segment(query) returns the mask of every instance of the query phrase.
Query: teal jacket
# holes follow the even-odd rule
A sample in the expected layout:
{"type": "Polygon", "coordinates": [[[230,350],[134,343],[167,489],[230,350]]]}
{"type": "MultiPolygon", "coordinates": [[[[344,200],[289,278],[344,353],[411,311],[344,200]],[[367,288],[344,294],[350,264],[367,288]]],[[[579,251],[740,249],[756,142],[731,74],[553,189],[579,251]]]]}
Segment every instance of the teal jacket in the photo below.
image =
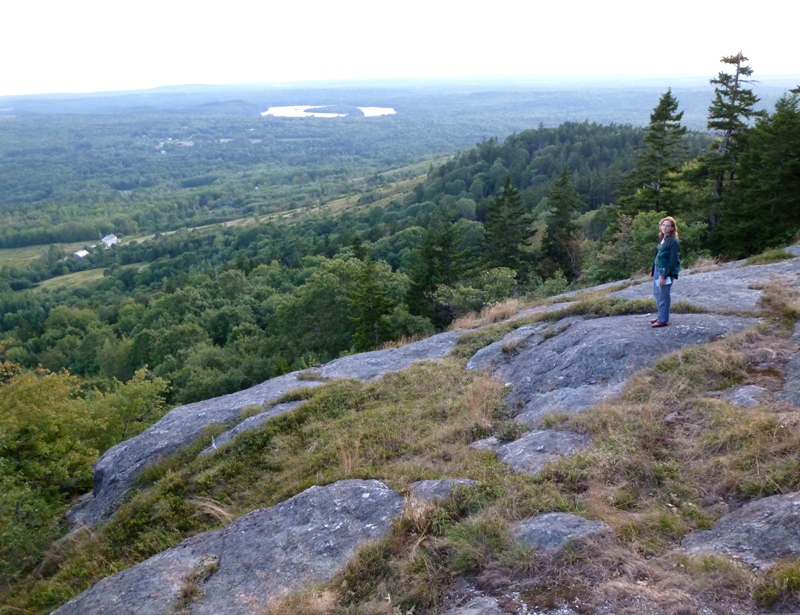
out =
{"type": "Polygon", "coordinates": [[[666,238],[663,243],[659,242],[651,274],[655,277],[660,277],[677,279],[680,271],[680,253],[679,242],[677,238],[666,238]]]}

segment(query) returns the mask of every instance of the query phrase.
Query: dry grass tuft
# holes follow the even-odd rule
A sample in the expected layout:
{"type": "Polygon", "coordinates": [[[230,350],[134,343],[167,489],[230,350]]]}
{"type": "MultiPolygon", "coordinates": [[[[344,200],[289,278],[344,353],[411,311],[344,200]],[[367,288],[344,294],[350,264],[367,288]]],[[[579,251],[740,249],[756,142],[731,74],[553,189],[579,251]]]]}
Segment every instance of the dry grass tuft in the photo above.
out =
{"type": "Polygon", "coordinates": [[[479,377],[470,386],[466,392],[464,402],[466,409],[466,414],[474,420],[476,424],[487,429],[491,427],[494,418],[501,406],[498,402],[498,398],[504,391],[503,386],[498,382],[487,377],[479,377]]]}
{"type": "Polygon", "coordinates": [[[398,339],[394,340],[386,341],[376,348],[379,350],[383,350],[397,348],[419,341],[425,337],[417,334],[413,336],[404,336],[398,339]]]}
{"type": "Polygon", "coordinates": [[[719,268],[724,263],[719,258],[713,257],[701,257],[694,261],[692,265],[685,273],[688,274],[693,274],[713,271],[719,268]]]}
{"type": "Polygon", "coordinates": [[[493,305],[483,309],[479,314],[472,312],[457,319],[447,328],[451,331],[465,331],[507,320],[514,316],[527,306],[517,299],[509,299],[507,301],[493,305]]]}
{"type": "Polygon", "coordinates": [[[506,320],[517,314],[524,306],[518,299],[510,299],[504,302],[496,304],[485,309],[481,313],[481,317],[485,324],[491,324],[506,320]]]}
{"type": "Polygon", "coordinates": [[[447,328],[448,331],[461,332],[475,329],[481,326],[480,316],[473,312],[471,312],[454,320],[447,328]]]}
{"type": "Polygon", "coordinates": [[[436,505],[428,501],[410,494],[406,499],[406,503],[404,513],[404,518],[411,524],[411,528],[413,532],[423,537],[429,533],[432,521],[433,514],[438,509],[436,505]]]}
{"type": "Polygon", "coordinates": [[[763,286],[762,293],[759,303],[761,308],[769,315],[788,324],[800,320],[800,292],[793,285],[793,280],[785,278],[778,278],[772,280],[763,286]]]}
{"type": "Polygon", "coordinates": [[[262,611],[262,615],[331,615],[341,611],[337,608],[341,599],[336,592],[330,589],[317,590],[313,589],[302,592],[287,594],[274,600],[262,611]]]}
{"type": "Polygon", "coordinates": [[[342,471],[345,476],[353,476],[361,466],[360,441],[360,437],[355,437],[349,441],[342,438],[338,439],[336,443],[336,447],[337,455],[342,471]]]}
{"type": "Polygon", "coordinates": [[[191,516],[209,516],[213,518],[220,524],[228,524],[236,518],[235,514],[231,512],[228,508],[212,498],[200,496],[189,498],[190,502],[196,506],[196,512],[191,516]]]}

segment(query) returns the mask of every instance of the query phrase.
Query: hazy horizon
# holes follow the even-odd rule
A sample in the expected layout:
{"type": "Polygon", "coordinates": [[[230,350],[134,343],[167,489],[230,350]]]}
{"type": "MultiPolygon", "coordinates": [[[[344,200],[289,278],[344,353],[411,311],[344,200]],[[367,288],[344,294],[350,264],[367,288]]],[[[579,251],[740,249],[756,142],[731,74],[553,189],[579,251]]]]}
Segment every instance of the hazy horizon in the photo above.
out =
{"type": "Polygon", "coordinates": [[[677,79],[709,79],[725,68],[718,60],[743,50],[758,79],[799,76],[793,18],[774,19],[788,10],[776,0],[763,0],[755,12],[749,4],[729,2],[722,17],[717,6],[686,0],[674,0],[668,9],[631,0],[610,0],[604,4],[578,0],[568,5],[532,3],[521,5],[510,0],[499,0],[479,13],[453,0],[409,0],[401,5],[371,3],[366,0],[342,0],[338,3],[308,0],[300,7],[287,3],[253,4],[245,0],[229,0],[222,9],[181,0],[142,0],[110,4],[104,0],[76,0],[70,3],[43,0],[33,3],[13,3],[4,9],[6,23],[16,25],[0,38],[0,96],[135,91],[183,85],[297,84],[385,80],[515,80],[560,83],[571,80],[654,80],[669,87],[677,79]]]}
{"type": "MultiPolygon", "coordinates": [[[[710,77],[686,75],[660,77],[619,75],[589,75],[539,78],[531,77],[453,77],[449,78],[339,79],[272,82],[230,83],[184,83],[164,84],[148,88],[42,92],[15,94],[0,94],[0,99],[20,98],[75,97],[176,92],[270,90],[305,90],[325,88],[356,88],[453,87],[487,87],[492,86],[511,89],[544,90],[576,87],[585,88],[612,89],[625,88],[636,89],[665,88],[680,89],[710,88],[710,77]]],[[[778,88],[791,89],[800,85],[800,73],[781,75],[763,75],[756,81],[755,88],[778,88]]]]}

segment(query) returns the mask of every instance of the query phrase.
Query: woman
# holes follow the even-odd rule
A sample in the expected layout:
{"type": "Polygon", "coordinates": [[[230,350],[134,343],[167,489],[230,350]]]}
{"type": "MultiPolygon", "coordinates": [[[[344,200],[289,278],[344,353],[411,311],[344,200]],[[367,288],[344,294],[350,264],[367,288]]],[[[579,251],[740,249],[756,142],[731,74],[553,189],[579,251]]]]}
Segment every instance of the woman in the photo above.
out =
{"type": "Polygon", "coordinates": [[[678,279],[680,268],[680,255],[677,226],[675,220],[671,217],[665,217],[660,223],[659,242],[651,274],[654,281],[653,290],[658,309],[657,318],[650,321],[653,328],[668,326],[671,301],[671,289],[674,280],[678,279]]]}

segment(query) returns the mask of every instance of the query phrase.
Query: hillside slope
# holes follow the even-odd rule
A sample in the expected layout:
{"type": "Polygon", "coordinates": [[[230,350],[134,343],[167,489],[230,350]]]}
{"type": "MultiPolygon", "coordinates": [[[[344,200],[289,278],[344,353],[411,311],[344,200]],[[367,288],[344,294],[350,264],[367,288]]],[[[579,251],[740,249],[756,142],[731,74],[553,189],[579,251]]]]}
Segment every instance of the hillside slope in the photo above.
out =
{"type": "Polygon", "coordinates": [[[243,392],[174,409],[144,433],[109,450],[96,464],[94,493],[71,512],[77,529],[53,550],[28,587],[9,605],[40,608],[108,576],[56,612],[61,613],[448,613],[729,613],[796,612],[800,572],[799,488],[800,335],[795,334],[800,258],[765,264],[731,263],[702,272],[688,272],[676,283],[674,315],[669,328],[652,330],[644,314],[653,308],[649,283],[591,289],[464,331],[446,333],[400,347],[345,357],[317,368],[273,379],[243,392]],[[361,501],[376,505],[360,513],[361,501]]]}

